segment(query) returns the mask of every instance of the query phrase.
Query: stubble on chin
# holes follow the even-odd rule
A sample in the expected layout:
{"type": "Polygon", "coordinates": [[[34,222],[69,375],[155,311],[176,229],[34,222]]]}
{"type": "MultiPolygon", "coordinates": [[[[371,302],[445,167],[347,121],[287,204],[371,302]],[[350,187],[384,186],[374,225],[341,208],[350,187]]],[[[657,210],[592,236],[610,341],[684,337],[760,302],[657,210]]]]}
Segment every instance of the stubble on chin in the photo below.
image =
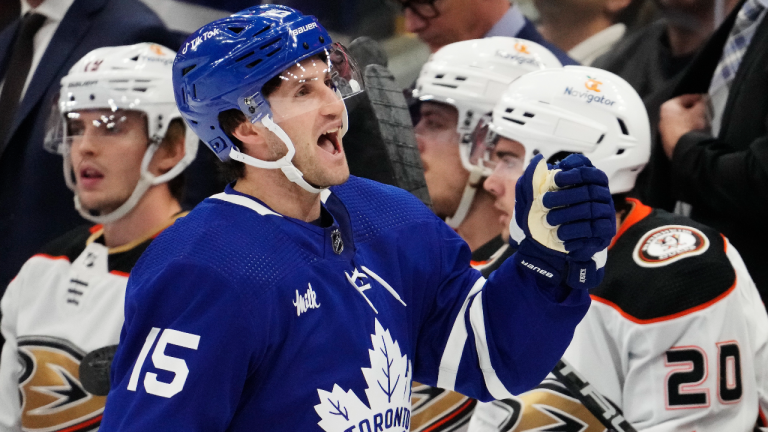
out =
{"type": "Polygon", "coordinates": [[[302,172],[305,181],[318,188],[326,188],[342,184],[346,182],[350,175],[348,164],[345,157],[343,163],[335,167],[323,167],[316,159],[309,157],[301,157],[297,154],[292,162],[297,169],[302,172]]]}
{"type": "Polygon", "coordinates": [[[318,170],[308,175],[305,175],[305,180],[320,188],[326,188],[343,184],[349,179],[350,173],[345,160],[344,165],[334,171],[326,172],[321,172],[318,170]]]}
{"type": "Polygon", "coordinates": [[[444,220],[452,216],[455,211],[451,213],[451,208],[454,207],[454,209],[459,206],[453,206],[450,200],[444,199],[439,198],[441,197],[433,197],[432,200],[433,210],[436,215],[440,218],[444,220]]]}
{"type": "Polygon", "coordinates": [[[80,201],[82,208],[92,214],[103,215],[111,213],[121,206],[123,202],[127,201],[127,199],[122,201],[112,200],[92,200],[84,199],[80,196],[80,201]]]}

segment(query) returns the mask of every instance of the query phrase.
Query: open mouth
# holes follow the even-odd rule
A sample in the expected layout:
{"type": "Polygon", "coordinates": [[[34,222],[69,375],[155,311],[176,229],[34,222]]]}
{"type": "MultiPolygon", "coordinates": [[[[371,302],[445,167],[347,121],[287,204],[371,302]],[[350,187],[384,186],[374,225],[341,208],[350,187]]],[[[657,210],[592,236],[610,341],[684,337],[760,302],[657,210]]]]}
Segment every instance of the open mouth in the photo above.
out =
{"type": "Polygon", "coordinates": [[[91,168],[84,168],[80,170],[80,178],[83,179],[100,179],[104,177],[104,175],[99,171],[95,169],[91,168]]]}
{"type": "Polygon", "coordinates": [[[323,134],[319,137],[317,142],[318,146],[327,152],[333,155],[337,154],[341,152],[341,146],[339,140],[339,136],[340,128],[336,128],[328,131],[323,134]]]}

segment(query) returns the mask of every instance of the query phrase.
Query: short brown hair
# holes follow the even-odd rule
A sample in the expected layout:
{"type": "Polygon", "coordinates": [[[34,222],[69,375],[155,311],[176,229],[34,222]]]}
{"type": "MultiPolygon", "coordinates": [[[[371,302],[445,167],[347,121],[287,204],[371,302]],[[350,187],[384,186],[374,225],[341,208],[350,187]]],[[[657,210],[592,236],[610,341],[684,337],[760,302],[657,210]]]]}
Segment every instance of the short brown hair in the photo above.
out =
{"type": "MultiPolygon", "coordinates": [[[[173,118],[169,124],[168,129],[159,147],[170,145],[172,145],[180,140],[184,143],[186,130],[186,126],[181,118],[173,118]]],[[[169,189],[174,199],[180,202],[183,200],[185,191],[186,180],[185,172],[182,171],[181,173],[169,181],[168,184],[169,189]]]]}
{"type": "MultiPolygon", "coordinates": [[[[242,152],[243,150],[242,142],[231,133],[241,124],[247,121],[247,119],[243,112],[238,109],[230,109],[225,111],[220,112],[218,116],[220,127],[238,150],[242,152]]],[[[245,177],[245,165],[239,161],[229,160],[220,164],[220,173],[225,182],[229,183],[245,177]]],[[[279,76],[275,76],[262,86],[261,94],[265,99],[280,87],[282,81],[279,76]]]]}
{"type": "MultiPolygon", "coordinates": [[[[242,152],[243,147],[241,141],[235,137],[232,133],[238,126],[247,120],[244,114],[238,109],[230,109],[219,113],[218,118],[221,128],[236,148],[242,152]]],[[[239,180],[245,176],[245,164],[231,159],[223,162],[219,165],[220,174],[226,183],[230,183],[239,180]]]]}

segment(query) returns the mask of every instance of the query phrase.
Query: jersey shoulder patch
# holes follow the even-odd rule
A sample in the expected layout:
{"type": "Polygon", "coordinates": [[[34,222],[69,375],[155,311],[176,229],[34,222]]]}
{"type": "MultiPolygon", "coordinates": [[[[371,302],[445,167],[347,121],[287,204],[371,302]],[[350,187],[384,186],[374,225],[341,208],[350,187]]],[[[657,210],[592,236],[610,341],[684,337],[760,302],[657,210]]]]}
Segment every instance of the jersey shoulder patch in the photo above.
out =
{"type": "Polygon", "coordinates": [[[605,279],[602,284],[591,292],[594,301],[608,305],[616,309],[626,318],[640,324],[647,324],[676,318],[709,307],[729,294],[735,286],[735,272],[725,252],[725,239],[715,230],[684,217],[672,214],[662,210],[656,209],[621,233],[609,250],[605,279]]]}
{"type": "Polygon", "coordinates": [[[637,243],[632,256],[635,262],[642,267],[656,267],[668,265],[680,260],[703,254],[709,249],[710,243],[709,238],[700,230],[691,226],[679,225],[665,225],[652,229],[643,235],[637,243]]]}

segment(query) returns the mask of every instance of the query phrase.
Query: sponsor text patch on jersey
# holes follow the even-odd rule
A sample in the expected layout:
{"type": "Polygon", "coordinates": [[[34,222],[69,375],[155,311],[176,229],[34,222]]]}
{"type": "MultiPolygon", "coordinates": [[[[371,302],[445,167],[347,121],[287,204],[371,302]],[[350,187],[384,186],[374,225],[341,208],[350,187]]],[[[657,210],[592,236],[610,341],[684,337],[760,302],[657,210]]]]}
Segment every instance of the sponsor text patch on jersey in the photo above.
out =
{"type": "Polygon", "coordinates": [[[668,225],[655,228],[642,236],[634,249],[633,258],[636,263],[643,267],[654,267],[667,265],[685,258],[703,254],[709,247],[710,242],[706,236],[699,230],[691,227],[679,225],[668,225]]]}

